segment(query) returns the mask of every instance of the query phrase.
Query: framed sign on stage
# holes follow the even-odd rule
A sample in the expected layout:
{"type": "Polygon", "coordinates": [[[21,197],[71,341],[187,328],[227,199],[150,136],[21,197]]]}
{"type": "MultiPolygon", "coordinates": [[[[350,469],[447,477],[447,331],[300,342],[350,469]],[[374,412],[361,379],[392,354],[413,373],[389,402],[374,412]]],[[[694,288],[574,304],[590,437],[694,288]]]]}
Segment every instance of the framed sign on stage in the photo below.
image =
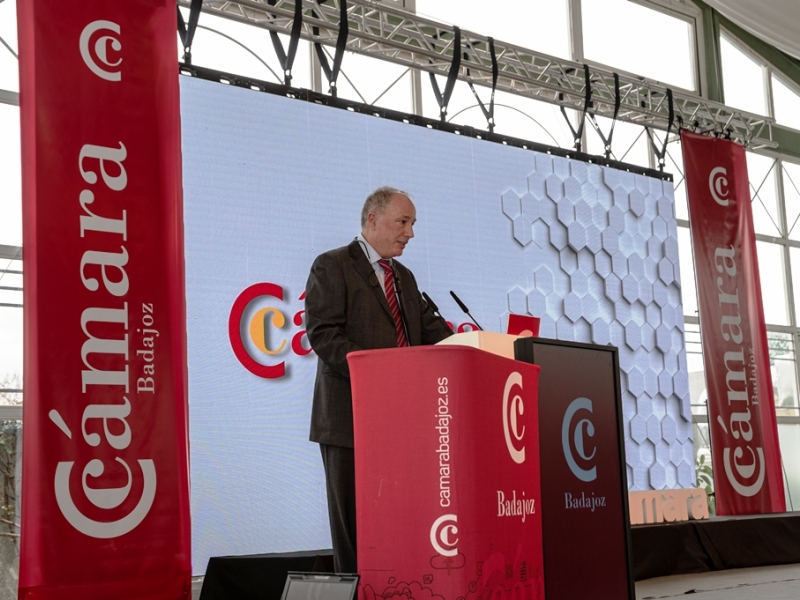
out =
{"type": "Polygon", "coordinates": [[[543,524],[543,545],[546,597],[550,600],[584,598],[615,600],[635,598],[632,570],[623,423],[621,406],[618,349],[614,347],[528,337],[515,341],[516,359],[540,365],[539,400],[540,452],[543,459],[540,466],[543,524]]]}

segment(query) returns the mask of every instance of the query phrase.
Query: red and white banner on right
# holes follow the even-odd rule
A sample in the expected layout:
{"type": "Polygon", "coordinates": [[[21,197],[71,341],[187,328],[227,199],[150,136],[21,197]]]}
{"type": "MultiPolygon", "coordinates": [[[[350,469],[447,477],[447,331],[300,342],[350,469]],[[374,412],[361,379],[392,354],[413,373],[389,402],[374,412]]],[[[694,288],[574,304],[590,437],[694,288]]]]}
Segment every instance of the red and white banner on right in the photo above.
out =
{"type": "Polygon", "coordinates": [[[745,151],[742,146],[728,140],[683,131],[681,135],[697,282],[703,353],[709,404],[709,418],[717,511],[719,515],[753,514],[785,511],[785,500],[771,376],[759,274],[745,151]]]}

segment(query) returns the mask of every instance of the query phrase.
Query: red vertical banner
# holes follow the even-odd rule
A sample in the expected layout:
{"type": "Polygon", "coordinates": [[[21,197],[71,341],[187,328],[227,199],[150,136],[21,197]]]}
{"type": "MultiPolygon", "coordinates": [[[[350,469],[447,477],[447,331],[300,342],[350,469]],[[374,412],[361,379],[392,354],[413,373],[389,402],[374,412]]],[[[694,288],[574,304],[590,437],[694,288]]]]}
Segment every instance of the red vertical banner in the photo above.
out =
{"type": "Polygon", "coordinates": [[[174,0],[80,1],[26,0],[18,2],[23,186],[25,381],[21,546],[19,593],[20,599],[169,599],[188,598],[191,585],[184,279],[178,71],[176,56],[176,12],[174,0]]]}
{"type": "Polygon", "coordinates": [[[686,177],[694,258],[696,271],[704,362],[708,394],[712,457],[718,515],[785,512],[785,497],[780,465],[780,454],[755,239],[745,149],[731,141],[684,131],[681,136],[686,177]]]}

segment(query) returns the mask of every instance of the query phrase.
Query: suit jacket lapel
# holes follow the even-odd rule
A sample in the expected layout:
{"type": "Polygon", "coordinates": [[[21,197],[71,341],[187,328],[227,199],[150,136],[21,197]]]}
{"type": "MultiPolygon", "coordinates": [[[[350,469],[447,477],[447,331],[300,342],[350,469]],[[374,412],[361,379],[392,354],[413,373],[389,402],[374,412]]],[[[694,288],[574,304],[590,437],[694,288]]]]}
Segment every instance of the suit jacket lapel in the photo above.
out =
{"type": "Polygon", "coordinates": [[[356,271],[364,280],[367,286],[373,293],[381,305],[392,322],[394,322],[385,294],[378,281],[377,276],[373,268],[358,241],[354,240],[348,247],[353,266],[356,271]]]}

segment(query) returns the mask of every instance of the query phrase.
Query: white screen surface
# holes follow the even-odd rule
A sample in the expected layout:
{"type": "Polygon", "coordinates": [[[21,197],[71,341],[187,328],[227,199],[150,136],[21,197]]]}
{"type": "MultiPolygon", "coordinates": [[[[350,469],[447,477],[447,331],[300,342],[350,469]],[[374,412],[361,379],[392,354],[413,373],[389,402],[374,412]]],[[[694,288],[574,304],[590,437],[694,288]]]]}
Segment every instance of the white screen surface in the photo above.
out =
{"type": "Polygon", "coordinates": [[[503,332],[509,311],[542,317],[540,336],[620,346],[629,486],[633,489],[692,485],[694,474],[672,184],[652,178],[291,99],[189,78],[181,78],[184,173],[194,574],[203,572],[209,556],[330,548],[322,466],[317,445],[307,441],[316,357],[303,354],[302,296],[309,267],[318,253],[349,243],[360,229],[359,218],[364,198],[379,185],[390,185],[407,191],[416,204],[418,220],[413,238],[401,259],[449,320],[458,325],[468,320],[447,293],[455,289],[483,328],[503,332]],[[238,336],[251,359],[259,364],[285,367],[285,376],[272,379],[253,374],[236,358],[229,333],[230,313],[241,293],[257,283],[269,283],[274,294],[254,297],[235,320],[233,338],[238,336]]]}

